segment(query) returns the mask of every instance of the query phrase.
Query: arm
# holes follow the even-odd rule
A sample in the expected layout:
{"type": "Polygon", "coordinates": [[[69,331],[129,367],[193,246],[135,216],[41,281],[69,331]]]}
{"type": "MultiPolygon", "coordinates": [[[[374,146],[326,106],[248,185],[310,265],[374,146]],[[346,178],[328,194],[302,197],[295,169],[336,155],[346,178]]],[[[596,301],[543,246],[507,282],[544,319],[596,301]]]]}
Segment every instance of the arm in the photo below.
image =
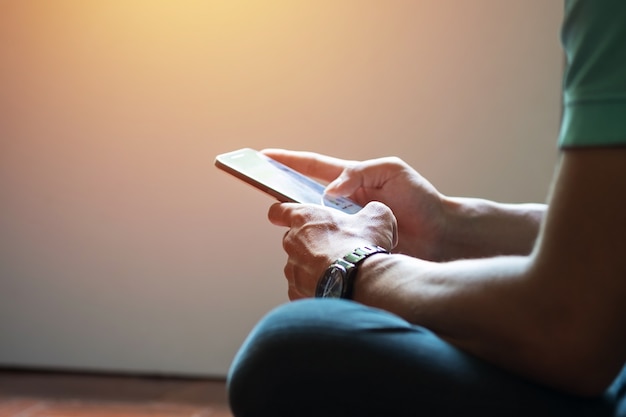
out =
{"type": "Polygon", "coordinates": [[[599,394],[610,382],[626,360],[626,238],[626,148],[564,151],[542,231],[532,255],[459,261],[438,264],[402,256],[374,256],[364,262],[356,283],[354,296],[358,301],[395,312],[412,322],[427,326],[469,352],[532,379],[567,391],[585,395],[599,394]]]}
{"type": "MultiPolygon", "coordinates": [[[[457,231],[446,239],[434,239],[440,250],[446,251],[444,243],[461,242],[465,253],[477,254],[484,246],[492,245],[486,253],[505,243],[517,233],[527,233],[519,242],[535,241],[534,225],[543,217],[543,228],[530,254],[525,248],[517,255],[436,263],[401,254],[371,256],[362,265],[354,287],[354,300],[396,313],[411,322],[429,327],[458,346],[486,360],[542,383],[580,394],[597,394],[607,385],[626,359],[626,343],[623,330],[626,324],[626,218],[626,149],[565,150],[557,175],[548,212],[544,215],[542,206],[509,206],[478,200],[449,200],[460,204],[452,211],[443,210],[435,213],[455,213],[448,221],[457,231]],[[510,222],[517,225],[504,229],[504,224],[510,222]]],[[[289,257],[285,270],[291,299],[312,296],[316,282],[328,264],[362,244],[374,243],[391,249],[408,223],[396,219],[386,206],[368,204],[360,214],[351,216],[330,209],[304,205],[274,204],[269,213],[271,222],[291,228],[282,241],[289,257]]],[[[416,181],[408,181],[403,188],[408,191],[416,181]]],[[[374,167],[369,167],[372,177],[380,176],[374,167]]],[[[423,207],[416,203],[408,212],[419,214],[415,207],[423,207]]],[[[396,187],[387,180],[385,187],[396,187]]]]}

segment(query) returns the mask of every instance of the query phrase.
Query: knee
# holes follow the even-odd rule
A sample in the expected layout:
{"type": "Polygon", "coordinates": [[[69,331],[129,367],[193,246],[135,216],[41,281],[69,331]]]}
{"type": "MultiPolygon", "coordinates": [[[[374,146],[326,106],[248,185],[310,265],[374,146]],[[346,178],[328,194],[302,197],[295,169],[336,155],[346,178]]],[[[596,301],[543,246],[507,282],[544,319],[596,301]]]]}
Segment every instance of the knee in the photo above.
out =
{"type": "Polygon", "coordinates": [[[283,363],[289,358],[285,355],[293,351],[294,346],[302,343],[303,339],[319,336],[320,330],[328,330],[332,325],[329,318],[325,317],[328,313],[328,309],[320,305],[320,300],[308,299],[281,305],[273,310],[260,320],[250,333],[239,350],[232,363],[229,375],[229,380],[235,380],[242,373],[247,375],[253,371],[257,372],[267,367],[272,363],[278,361],[283,363]]]}
{"type": "Polygon", "coordinates": [[[308,383],[312,374],[320,372],[330,351],[334,351],[339,337],[353,333],[345,330],[352,329],[365,321],[356,319],[366,314],[367,308],[359,304],[342,300],[307,299],[279,306],[268,314],[255,326],[235,357],[229,372],[227,383],[230,404],[234,414],[238,416],[253,415],[245,410],[254,410],[254,416],[263,415],[261,410],[277,408],[277,404],[269,404],[273,399],[284,398],[291,387],[308,383]]]}
{"type": "Polygon", "coordinates": [[[232,412],[236,416],[261,416],[270,414],[269,410],[276,411],[276,405],[270,402],[279,397],[275,394],[281,391],[280,385],[290,378],[285,377],[293,363],[298,360],[293,357],[303,353],[303,349],[295,346],[302,343],[306,328],[310,325],[312,302],[307,300],[286,304],[278,307],[265,316],[255,327],[248,336],[236,355],[230,368],[227,380],[228,396],[232,412]]]}
{"type": "Polygon", "coordinates": [[[325,381],[331,373],[336,376],[338,368],[349,374],[351,367],[360,367],[355,356],[373,335],[386,339],[377,341],[380,346],[387,346],[386,338],[397,332],[403,333],[411,329],[410,324],[394,315],[345,300],[307,299],[279,306],[263,318],[252,331],[235,357],[228,376],[228,390],[232,411],[237,416],[264,415],[262,410],[270,410],[276,415],[276,407],[286,407],[285,397],[289,397],[293,400],[303,393],[293,392],[294,388],[311,385],[316,380],[325,381]]]}

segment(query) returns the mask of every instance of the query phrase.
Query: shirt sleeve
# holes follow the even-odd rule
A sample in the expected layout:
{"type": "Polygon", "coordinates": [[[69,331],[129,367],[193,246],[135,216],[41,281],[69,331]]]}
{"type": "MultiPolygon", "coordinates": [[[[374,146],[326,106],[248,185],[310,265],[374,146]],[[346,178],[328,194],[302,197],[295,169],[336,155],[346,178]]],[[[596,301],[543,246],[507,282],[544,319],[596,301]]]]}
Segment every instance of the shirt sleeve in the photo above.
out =
{"type": "Polygon", "coordinates": [[[567,60],[563,86],[563,113],[559,142],[560,148],[594,146],[615,146],[626,145],[626,0],[566,0],[564,20],[561,33],[561,37],[567,60]]]}

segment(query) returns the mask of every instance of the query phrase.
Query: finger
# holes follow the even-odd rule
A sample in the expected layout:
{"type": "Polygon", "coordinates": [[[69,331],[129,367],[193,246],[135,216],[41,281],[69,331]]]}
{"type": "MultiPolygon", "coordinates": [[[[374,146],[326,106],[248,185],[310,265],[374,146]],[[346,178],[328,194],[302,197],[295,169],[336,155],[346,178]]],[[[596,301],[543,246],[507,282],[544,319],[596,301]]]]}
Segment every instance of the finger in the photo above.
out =
{"type": "Polygon", "coordinates": [[[359,188],[378,189],[382,188],[388,180],[402,172],[406,167],[406,163],[395,157],[384,157],[356,163],[347,167],[339,176],[327,186],[325,192],[332,195],[345,196],[353,196],[359,188]]]}
{"type": "Polygon", "coordinates": [[[334,180],[328,185],[324,191],[324,193],[334,196],[352,196],[357,190],[363,186],[364,178],[361,171],[357,171],[347,168],[334,180]]]}
{"type": "Polygon", "coordinates": [[[355,164],[355,161],[345,160],[312,152],[294,151],[279,149],[265,149],[260,151],[267,156],[290,167],[303,174],[326,182],[330,182],[336,178],[349,166],[355,164]]]}
{"type": "Polygon", "coordinates": [[[303,294],[294,287],[289,286],[288,291],[288,297],[290,301],[294,301],[306,298],[306,295],[303,294]]]}
{"type": "MultiPolygon", "coordinates": [[[[286,271],[288,283],[288,298],[292,301],[299,299],[306,298],[307,296],[298,286],[293,278],[294,274],[293,272],[288,275],[286,271]]],[[[287,266],[284,270],[287,271],[287,266]]]]}
{"type": "Polygon", "coordinates": [[[319,214],[329,210],[333,213],[337,210],[324,207],[318,204],[308,203],[273,203],[268,210],[268,218],[272,224],[279,226],[283,226],[291,228],[301,226],[306,223],[312,218],[319,217],[319,214]]]}
{"type": "Polygon", "coordinates": [[[284,275],[285,277],[288,281],[289,285],[293,285],[293,279],[295,274],[294,271],[294,266],[288,261],[285,265],[283,269],[284,275]]]}
{"type": "Polygon", "coordinates": [[[268,218],[271,223],[277,226],[291,227],[291,213],[294,207],[298,205],[297,203],[275,203],[270,206],[268,213],[268,218]]]}

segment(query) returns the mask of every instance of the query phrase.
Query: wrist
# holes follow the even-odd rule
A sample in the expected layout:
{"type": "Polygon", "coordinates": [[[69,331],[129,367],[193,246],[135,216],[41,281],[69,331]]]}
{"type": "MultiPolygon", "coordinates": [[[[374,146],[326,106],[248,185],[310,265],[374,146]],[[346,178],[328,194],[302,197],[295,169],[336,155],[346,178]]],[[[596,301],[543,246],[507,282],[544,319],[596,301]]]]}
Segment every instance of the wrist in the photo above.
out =
{"type": "Polygon", "coordinates": [[[437,261],[447,261],[467,257],[464,255],[468,250],[467,245],[472,239],[472,230],[476,225],[476,221],[480,216],[479,212],[480,210],[477,206],[477,200],[465,198],[447,197],[442,197],[443,219],[443,225],[439,241],[439,251],[437,261]]]}
{"type": "Polygon", "coordinates": [[[545,210],[546,206],[541,204],[505,204],[477,198],[465,198],[455,197],[443,199],[445,225],[442,233],[440,259],[441,261],[465,258],[472,258],[489,257],[501,255],[527,255],[532,250],[545,210]]]}
{"type": "Polygon", "coordinates": [[[382,247],[375,245],[366,245],[357,248],[338,259],[330,265],[318,280],[315,291],[315,297],[320,298],[338,298],[351,299],[352,296],[354,280],[357,274],[360,265],[368,258],[374,255],[381,254],[389,254],[388,250],[382,247]]]}

